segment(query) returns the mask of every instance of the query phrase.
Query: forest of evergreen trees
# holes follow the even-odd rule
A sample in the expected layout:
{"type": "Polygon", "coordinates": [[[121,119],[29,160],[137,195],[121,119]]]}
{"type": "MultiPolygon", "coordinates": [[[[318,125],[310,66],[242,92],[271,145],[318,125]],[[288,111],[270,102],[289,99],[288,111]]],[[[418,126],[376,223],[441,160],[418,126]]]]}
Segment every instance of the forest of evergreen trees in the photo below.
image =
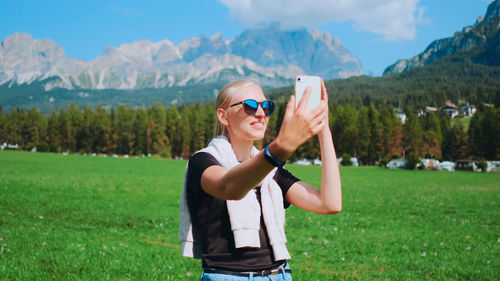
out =
{"type": "MultiPolygon", "coordinates": [[[[143,155],[158,154],[170,158],[187,158],[194,152],[204,147],[214,135],[215,119],[215,106],[209,103],[192,105],[166,107],[159,103],[147,108],[133,108],[122,106],[108,110],[99,106],[94,109],[87,107],[82,109],[72,104],[67,108],[57,112],[53,110],[47,115],[42,114],[36,109],[26,110],[16,109],[9,112],[0,112],[0,143],[17,144],[24,150],[31,150],[34,146],[39,151],[83,153],[143,155]]],[[[420,157],[454,161],[459,159],[500,160],[500,109],[492,107],[482,107],[470,120],[470,124],[459,118],[452,119],[444,112],[432,112],[420,117],[411,113],[403,125],[392,109],[383,105],[372,105],[357,107],[351,104],[331,104],[330,109],[330,124],[338,156],[356,156],[362,164],[369,165],[386,162],[391,158],[405,157],[412,153],[420,157]]],[[[285,105],[282,101],[270,120],[266,137],[258,146],[268,143],[277,135],[284,112],[285,105]]],[[[319,145],[316,139],[312,139],[296,151],[291,160],[301,158],[313,159],[319,156],[319,145]]]]}

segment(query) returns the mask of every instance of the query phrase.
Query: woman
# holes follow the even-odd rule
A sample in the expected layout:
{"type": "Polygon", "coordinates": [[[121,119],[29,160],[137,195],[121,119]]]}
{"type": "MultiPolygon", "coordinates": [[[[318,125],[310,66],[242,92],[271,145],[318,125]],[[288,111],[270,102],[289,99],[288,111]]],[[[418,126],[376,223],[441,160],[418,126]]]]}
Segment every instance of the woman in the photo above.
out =
{"type": "Polygon", "coordinates": [[[291,204],[308,211],[323,214],[333,214],[341,211],[341,187],[336,155],[328,122],[328,102],[326,89],[322,81],[322,95],[320,105],[315,109],[307,110],[307,103],[312,89],[308,87],[296,108],[294,95],[290,98],[278,136],[262,152],[253,147],[254,141],[263,139],[270,116],[274,110],[274,103],[267,101],[259,85],[247,80],[240,80],[227,85],[219,94],[217,100],[217,119],[216,138],[205,148],[191,156],[186,171],[183,193],[181,197],[180,231],[179,236],[183,244],[183,255],[202,259],[203,270],[201,280],[270,280],[291,280],[291,271],[286,261],[290,256],[286,247],[286,237],[284,231],[284,209],[291,204]],[[315,135],[319,137],[322,162],[322,178],[320,191],[296,178],[283,168],[283,164],[297,148],[315,135]]]}

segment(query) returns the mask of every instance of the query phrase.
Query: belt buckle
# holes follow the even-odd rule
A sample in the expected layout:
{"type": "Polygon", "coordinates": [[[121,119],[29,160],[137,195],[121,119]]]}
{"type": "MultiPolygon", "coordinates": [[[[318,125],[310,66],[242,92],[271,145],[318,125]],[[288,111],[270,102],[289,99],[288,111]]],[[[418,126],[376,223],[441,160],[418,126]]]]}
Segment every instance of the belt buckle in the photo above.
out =
{"type": "Polygon", "coordinates": [[[268,275],[276,274],[280,273],[280,269],[278,266],[278,268],[267,270],[265,270],[261,271],[261,276],[264,277],[268,275]]]}

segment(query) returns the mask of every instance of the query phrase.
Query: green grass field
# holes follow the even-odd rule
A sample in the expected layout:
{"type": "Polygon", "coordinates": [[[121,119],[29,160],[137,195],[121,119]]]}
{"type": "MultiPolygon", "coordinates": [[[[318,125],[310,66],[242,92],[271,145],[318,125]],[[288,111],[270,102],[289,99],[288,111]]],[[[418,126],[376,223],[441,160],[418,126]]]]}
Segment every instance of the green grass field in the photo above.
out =
{"type": "MultiPolygon", "coordinates": [[[[0,151],[0,280],[198,280],[201,269],[200,261],[181,257],[177,239],[178,205],[185,161],[165,161],[146,158],[140,159],[99,158],[74,155],[65,156],[58,154],[0,151]]],[[[326,216],[309,213],[291,206],[287,212],[287,234],[294,280],[500,280],[500,174],[390,170],[374,167],[341,168],[343,188],[343,211],[337,215],[326,216]]],[[[320,183],[320,167],[287,165],[288,169],[298,177],[314,185],[320,183]]]]}

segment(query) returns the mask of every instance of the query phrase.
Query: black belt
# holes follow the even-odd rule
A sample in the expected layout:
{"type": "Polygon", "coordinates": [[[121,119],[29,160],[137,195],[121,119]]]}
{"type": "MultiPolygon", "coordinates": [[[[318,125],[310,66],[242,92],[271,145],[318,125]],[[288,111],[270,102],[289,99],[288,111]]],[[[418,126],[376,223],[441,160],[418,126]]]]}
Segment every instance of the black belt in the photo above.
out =
{"type": "Polygon", "coordinates": [[[291,273],[291,269],[286,269],[281,267],[287,266],[286,265],[286,263],[281,266],[277,268],[273,269],[265,270],[254,272],[243,272],[224,270],[220,269],[208,268],[204,268],[202,272],[209,273],[225,274],[228,275],[241,276],[248,277],[252,275],[253,276],[267,276],[269,275],[281,273],[283,271],[286,273],[291,273]]]}

